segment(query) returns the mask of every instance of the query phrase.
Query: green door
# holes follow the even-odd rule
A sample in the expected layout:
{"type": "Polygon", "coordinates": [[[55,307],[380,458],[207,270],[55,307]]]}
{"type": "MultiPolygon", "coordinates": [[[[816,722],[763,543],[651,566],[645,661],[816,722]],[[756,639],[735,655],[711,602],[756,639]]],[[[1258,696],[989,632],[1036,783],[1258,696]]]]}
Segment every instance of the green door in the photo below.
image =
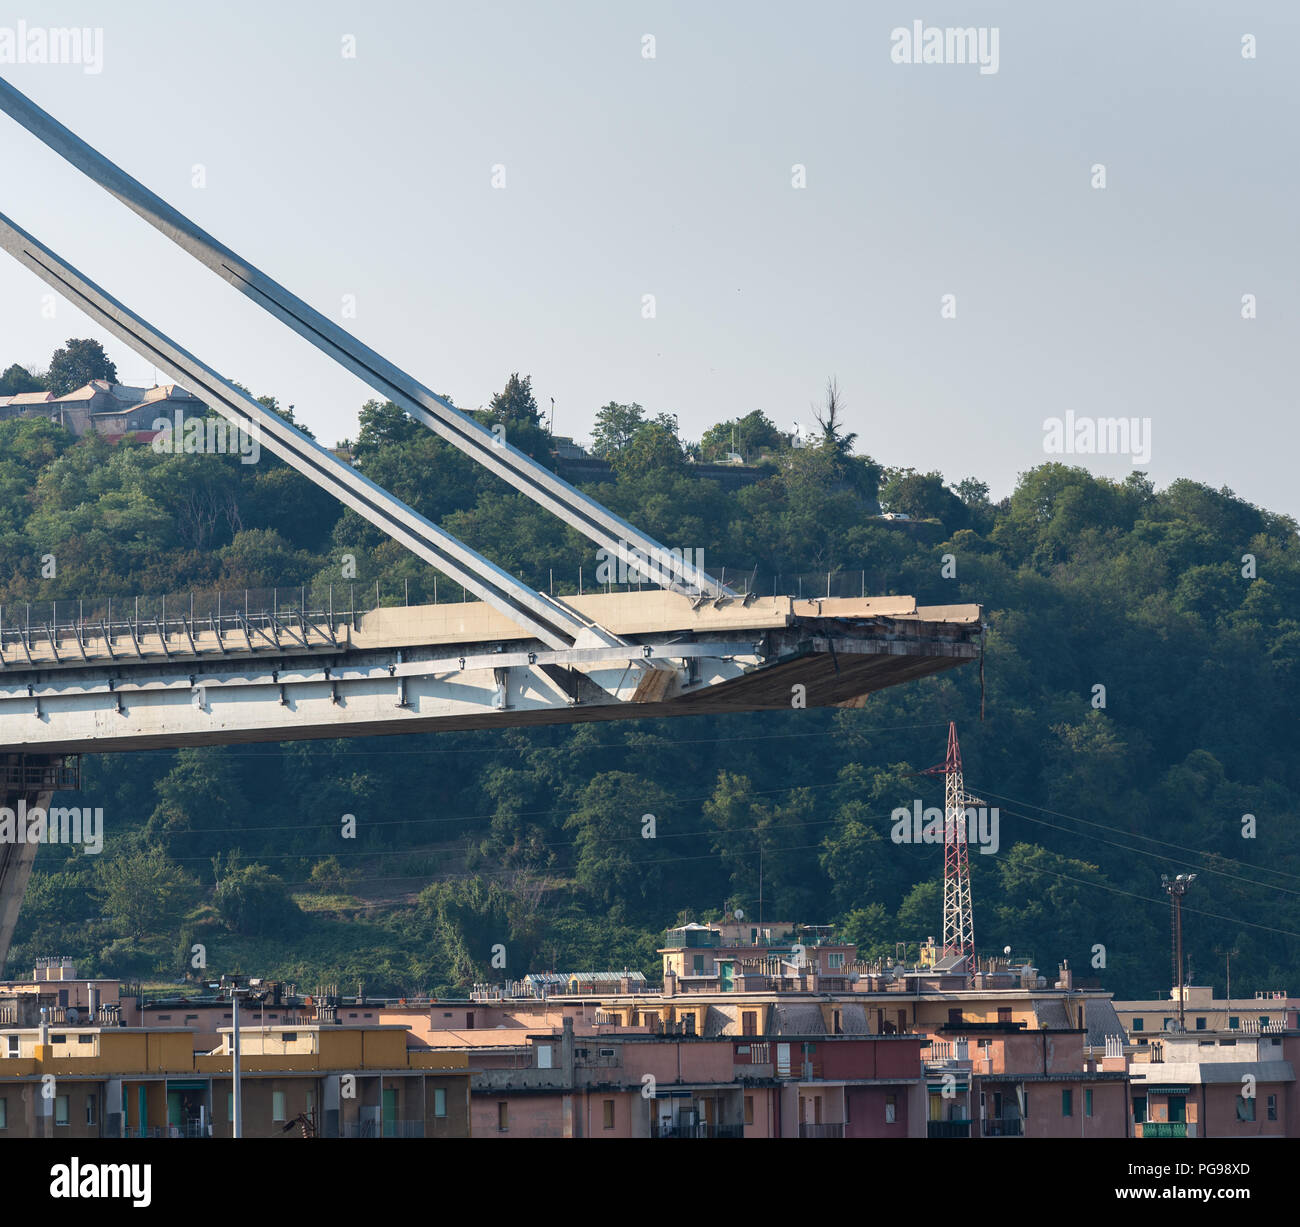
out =
{"type": "Polygon", "coordinates": [[[397,1107],[397,1093],[395,1089],[384,1089],[382,1099],[382,1136],[387,1137],[393,1137],[396,1133],[395,1127],[397,1107]]]}
{"type": "Polygon", "coordinates": [[[174,1090],[169,1090],[167,1096],[167,1112],[168,1124],[184,1131],[184,1123],[182,1097],[180,1091],[174,1090]]]}

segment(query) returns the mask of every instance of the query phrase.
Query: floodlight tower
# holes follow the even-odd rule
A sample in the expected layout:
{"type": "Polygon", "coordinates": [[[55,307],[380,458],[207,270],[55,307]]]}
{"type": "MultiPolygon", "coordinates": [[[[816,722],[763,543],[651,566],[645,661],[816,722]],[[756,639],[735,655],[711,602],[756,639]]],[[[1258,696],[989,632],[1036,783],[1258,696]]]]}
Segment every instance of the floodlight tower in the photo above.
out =
{"type": "Polygon", "coordinates": [[[975,952],[968,848],[967,807],[982,801],[965,793],[960,749],[954,722],[950,722],[947,757],[943,765],[927,769],[924,774],[945,776],[945,856],[942,953],[945,957],[965,956],[967,975],[975,975],[975,952]]]}
{"type": "Polygon", "coordinates": [[[1171,939],[1174,984],[1178,997],[1178,1025],[1180,1034],[1185,1031],[1185,995],[1183,983],[1183,950],[1181,913],[1183,896],[1190,885],[1196,878],[1197,874],[1180,874],[1172,879],[1162,873],[1162,885],[1171,898],[1171,939]]]}

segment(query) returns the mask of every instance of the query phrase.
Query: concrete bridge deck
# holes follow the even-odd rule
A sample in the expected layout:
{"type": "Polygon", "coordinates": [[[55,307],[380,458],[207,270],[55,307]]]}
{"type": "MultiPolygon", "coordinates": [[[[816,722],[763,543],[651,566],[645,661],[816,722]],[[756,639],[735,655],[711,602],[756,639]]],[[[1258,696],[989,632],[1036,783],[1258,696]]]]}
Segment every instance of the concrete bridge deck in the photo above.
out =
{"type": "Polygon", "coordinates": [[[809,707],[855,704],[874,691],[976,658],[982,619],[977,605],[920,607],[906,596],[797,600],[787,597],[706,600],[652,590],[565,598],[564,603],[580,619],[606,631],[559,650],[531,638],[513,621],[482,602],[382,608],[352,617],[281,611],[274,616],[124,621],[4,629],[0,669],[0,751],[54,754],[695,714],[788,709],[797,701],[809,707]]]}

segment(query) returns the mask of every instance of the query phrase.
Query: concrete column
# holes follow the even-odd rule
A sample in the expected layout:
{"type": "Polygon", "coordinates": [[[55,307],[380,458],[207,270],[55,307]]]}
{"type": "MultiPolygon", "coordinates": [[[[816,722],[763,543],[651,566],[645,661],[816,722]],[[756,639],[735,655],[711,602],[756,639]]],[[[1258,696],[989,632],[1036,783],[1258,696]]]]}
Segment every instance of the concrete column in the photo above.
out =
{"type": "MultiPolygon", "coordinates": [[[[0,974],[3,974],[36,854],[39,845],[34,843],[2,842],[0,846],[0,974]]],[[[47,815],[54,793],[50,791],[13,789],[5,787],[3,798],[3,806],[16,815],[20,801],[25,801],[27,812],[40,807],[47,815]]],[[[14,839],[19,834],[15,828],[14,839]]]]}

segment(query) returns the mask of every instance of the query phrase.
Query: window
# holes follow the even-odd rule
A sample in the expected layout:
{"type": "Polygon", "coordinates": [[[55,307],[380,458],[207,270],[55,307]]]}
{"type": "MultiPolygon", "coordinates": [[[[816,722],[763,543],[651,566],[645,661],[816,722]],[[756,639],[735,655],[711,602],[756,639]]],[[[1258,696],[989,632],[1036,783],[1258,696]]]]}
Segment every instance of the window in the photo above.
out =
{"type": "Polygon", "coordinates": [[[1135,1031],[1144,1031],[1144,1019],[1140,1017],[1135,1017],[1132,1021],[1132,1025],[1131,1029],[1135,1031]]]}
{"type": "Polygon", "coordinates": [[[14,1058],[18,1057],[20,1049],[19,1038],[17,1035],[10,1035],[7,1037],[8,1047],[7,1056],[14,1058]]]}
{"type": "Polygon", "coordinates": [[[1195,1026],[1196,1030],[1206,1030],[1206,1017],[1197,1017],[1195,1021],[1195,1026]]]}
{"type": "Polygon", "coordinates": [[[999,1007],[997,1011],[997,1021],[1000,1023],[1011,1023],[1013,1019],[1013,1012],[1011,1007],[999,1007]]]}
{"type": "Polygon", "coordinates": [[[7,1128],[7,1099],[0,1096],[0,1129],[7,1128]]]}
{"type": "Polygon", "coordinates": [[[553,1068],[552,1059],[553,1050],[551,1045],[547,1044],[537,1046],[537,1067],[540,1069],[549,1069],[553,1068]]]}
{"type": "Polygon", "coordinates": [[[1162,1019],[1162,1030],[1166,1032],[1170,1030],[1175,1020],[1169,1016],[1162,1019]]]}
{"type": "Polygon", "coordinates": [[[285,1044],[296,1043],[298,1039],[298,1032],[284,1032],[282,1035],[282,1042],[285,1044]]]}
{"type": "Polygon", "coordinates": [[[1072,1089],[1062,1089],[1062,1117],[1071,1117],[1073,1105],[1072,1100],[1072,1089]]]}
{"type": "Polygon", "coordinates": [[[1093,1113],[1093,1093],[1092,1089],[1085,1089],[1085,1117],[1092,1117],[1093,1113]]]}
{"type": "Polygon", "coordinates": [[[86,1106],[86,1125],[92,1127],[96,1125],[96,1095],[92,1093],[87,1095],[86,1106]]]}
{"type": "Polygon", "coordinates": [[[602,1102],[602,1117],[604,1129],[613,1129],[615,1121],[615,1101],[612,1099],[604,1099],[602,1102]]]}
{"type": "Polygon", "coordinates": [[[1228,1026],[1230,1030],[1234,1030],[1239,1029],[1240,1023],[1239,1016],[1230,1016],[1228,1020],[1228,1026]]]}
{"type": "Polygon", "coordinates": [[[1133,1101],[1133,1110],[1135,1123],[1144,1123],[1146,1119],[1146,1113],[1147,1099],[1144,1097],[1135,1097],[1133,1101]]]}
{"type": "Polygon", "coordinates": [[[67,1044],[67,1034],[54,1034],[50,1036],[51,1044],[67,1044]]]}
{"type": "Polygon", "coordinates": [[[1238,1121],[1247,1122],[1252,1122],[1256,1119],[1255,1110],[1255,1100],[1253,1096],[1249,1097],[1242,1095],[1237,1097],[1236,1116],[1238,1121]]]}
{"type": "Polygon", "coordinates": [[[234,1118],[234,1095],[232,1091],[227,1094],[227,1122],[233,1122],[234,1118]]]}
{"type": "Polygon", "coordinates": [[[832,1012],[832,1033],[837,1035],[842,1033],[842,1011],[835,1008],[832,1012]]]}
{"type": "Polygon", "coordinates": [[[613,1058],[616,1056],[616,1052],[614,1048],[599,1048],[599,1056],[602,1058],[613,1058]]]}
{"type": "Polygon", "coordinates": [[[286,1100],[285,1093],[281,1091],[274,1091],[272,1094],[272,1119],[276,1122],[282,1122],[286,1120],[286,1100]]]}
{"type": "Polygon", "coordinates": [[[94,1041],[94,1035],[87,1033],[78,1035],[78,1042],[81,1044],[92,1044],[94,1041]]]}
{"type": "Polygon", "coordinates": [[[435,1088],[434,1093],[434,1116],[438,1118],[445,1118],[447,1114],[446,1099],[446,1090],[443,1088],[435,1088]]]}
{"type": "Polygon", "coordinates": [[[754,1099],[752,1095],[744,1096],[744,1124],[748,1126],[753,1125],[754,1121],[754,1099]]]}
{"type": "Polygon", "coordinates": [[[748,1010],[742,1012],[742,1034],[748,1036],[757,1035],[757,1023],[758,1015],[757,1011],[748,1010]]]}
{"type": "Polygon", "coordinates": [[[896,1124],[896,1113],[897,1099],[896,1095],[891,1094],[886,1096],[885,1101],[885,1124],[896,1124]]]}
{"type": "Polygon", "coordinates": [[[948,1010],[948,1021],[950,1025],[960,1026],[963,1020],[962,1015],[962,1011],[959,1007],[948,1010]]]}
{"type": "Polygon", "coordinates": [[[1022,1115],[1024,1119],[1027,1119],[1029,1115],[1029,1105],[1030,1097],[1027,1090],[1023,1092],[1023,1106],[1022,1115]]]}
{"type": "Polygon", "coordinates": [[[1267,1098],[1267,1120],[1274,1121],[1278,1120],[1277,1113],[1277,1099],[1276,1095],[1269,1095],[1267,1098]]]}
{"type": "Polygon", "coordinates": [[[473,1029],[475,1025],[475,1018],[474,1013],[471,1011],[466,1013],[465,1027],[468,1029],[473,1029]]]}
{"type": "Polygon", "coordinates": [[[497,1128],[499,1132],[504,1132],[508,1131],[509,1123],[509,1106],[507,1101],[499,1101],[497,1105],[497,1117],[498,1121],[497,1128]]]}
{"type": "Polygon", "coordinates": [[[702,974],[704,971],[704,955],[693,955],[692,969],[694,974],[702,974]]]}
{"type": "Polygon", "coordinates": [[[828,969],[842,969],[845,964],[845,955],[842,953],[828,953],[827,958],[827,963],[828,969]]]}
{"type": "Polygon", "coordinates": [[[58,1095],[55,1099],[55,1126],[67,1126],[69,1123],[69,1095],[58,1095]]]}

